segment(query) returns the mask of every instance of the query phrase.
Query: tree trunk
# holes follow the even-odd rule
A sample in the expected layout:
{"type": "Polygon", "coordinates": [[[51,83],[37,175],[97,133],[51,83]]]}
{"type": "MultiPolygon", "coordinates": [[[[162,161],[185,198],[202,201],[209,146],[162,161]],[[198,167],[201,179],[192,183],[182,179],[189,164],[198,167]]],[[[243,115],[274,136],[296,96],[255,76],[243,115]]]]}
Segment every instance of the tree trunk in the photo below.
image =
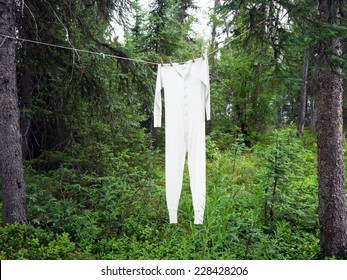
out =
{"type": "Polygon", "coordinates": [[[315,103],[315,98],[313,97],[314,98],[310,98],[310,103],[308,108],[310,109],[310,129],[314,132],[316,133],[317,131],[316,127],[317,119],[317,115],[315,103]]]}
{"type": "MultiPolygon", "coordinates": [[[[343,145],[344,141],[343,132],[342,104],[343,84],[342,71],[341,67],[333,64],[329,58],[333,53],[336,56],[342,56],[342,46],[340,40],[333,38],[326,38],[321,41],[319,47],[319,54],[318,60],[320,64],[318,73],[319,89],[316,97],[317,123],[318,163],[318,185],[319,207],[318,211],[320,228],[320,241],[321,253],[323,257],[329,257],[344,258],[347,245],[347,226],[346,203],[346,197],[344,177],[344,156],[343,145]]],[[[340,24],[341,20],[341,13],[338,1],[324,0],[318,0],[318,17],[322,24],[332,23],[336,24],[340,24]]]]}
{"type": "Polygon", "coordinates": [[[306,111],[307,97],[307,87],[308,77],[309,59],[309,55],[308,51],[305,51],[303,59],[302,74],[302,80],[300,96],[300,101],[298,119],[298,137],[301,138],[303,137],[303,131],[305,124],[306,111]]]}
{"type": "MultiPolygon", "coordinates": [[[[19,114],[16,81],[15,41],[8,38],[0,37],[0,59],[1,63],[0,72],[0,176],[2,180],[2,220],[3,224],[16,223],[14,222],[26,223],[25,183],[24,182],[22,153],[21,146],[21,140],[19,124],[19,114]]],[[[0,0],[0,33],[9,36],[15,36],[15,13],[16,9],[15,0],[0,0]]]]}
{"type": "MultiPolygon", "coordinates": [[[[214,49],[215,46],[217,33],[217,26],[215,22],[213,22],[211,36],[211,43],[214,49]]],[[[216,10],[220,5],[220,0],[215,0],[214,3],[214,9],[216,10]]]]}
{"type": "MultiPolygon", "coordinates": [[[[217,49],[218,45],[216,41],[217,35],[217,24],[214,19],[213,21],[212,19],[212,23],[211,40],[210,47],[212,50],[213,51],[217,49]]],[[[214,0],[214,13],[216,13],[217,9],[220,5],[220,0],[214,0]]],[[[215,60],[215,57],[216,53],[212,53],[214,54],[210,57],[211,62],[212,64],[215,60]]]]}
{"type": "Polygon", "coordinates": [[[31,118],[27,111],[31,109],[32,105],[32,100],[33,84],[31,76],[31,71],[28,69],[26,69],[23,74],[21,84],[22,84],[21,91],[18,87],[19,107],[21,112],[20,117],[20,131],[22,139],[22,154],[24,160],[32,158],[32,150],[29,145],[30,141],[29,135],[31,124],[31,118]]]}
{"type": "Polygon", "coordinates": [[[184,24],[187,17],[188,17],[188,13],[187,12],[188,8],[192,7],[192,0],[178,0],[179,7],[178,8],[178,20],[182,25],[184,24]]]}

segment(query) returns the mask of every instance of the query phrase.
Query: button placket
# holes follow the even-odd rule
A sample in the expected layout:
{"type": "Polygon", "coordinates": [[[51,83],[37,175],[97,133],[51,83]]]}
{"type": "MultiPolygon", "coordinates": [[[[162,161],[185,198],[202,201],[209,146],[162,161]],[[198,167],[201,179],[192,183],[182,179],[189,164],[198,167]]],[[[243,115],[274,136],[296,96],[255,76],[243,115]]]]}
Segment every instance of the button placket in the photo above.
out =
{"type": "Polygon", "coordinates": [[[184,132],[185,138],[187,141],[188,137],[188,117],[189,111],[188,102],[188,84],[186,80],[186,79],[183,80],[184,86],[184,101],[183,99],[184,105],[184,132]]]}

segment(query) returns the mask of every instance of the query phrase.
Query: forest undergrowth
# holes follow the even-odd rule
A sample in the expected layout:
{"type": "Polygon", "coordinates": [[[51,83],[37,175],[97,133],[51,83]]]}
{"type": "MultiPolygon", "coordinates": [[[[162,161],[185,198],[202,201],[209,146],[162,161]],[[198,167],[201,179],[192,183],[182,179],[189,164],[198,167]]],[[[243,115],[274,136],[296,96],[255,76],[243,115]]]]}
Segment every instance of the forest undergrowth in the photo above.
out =
{"type": "Polygon", "coordinates": [[[296,137],[296,130],[291,127],[266,132],[251,149],[245,146],[242,135],[220,134],[211,133],[207,138],[207,198],[204,225],[193,225],[193,210],[188,171],[185,167],[183,188],[179,208],[179,223],[175,225],[169,224],[165,200],[164,150],[148,149],[140,155],[128,150],[114,154],[107,145],[95,146],[91,149],[57,152],[48,152],[39,158],[26,163],[27,201],[29,223],[26,227],[16,224],[0,227],[0,259],[7,259],[213,259],[319,259],[319,236],[317,216],[317,191],[316,144],[314,135],[307,132],[302,140],[296,137]],[[93,151],[93,161],[89,155],[93,151]]]}

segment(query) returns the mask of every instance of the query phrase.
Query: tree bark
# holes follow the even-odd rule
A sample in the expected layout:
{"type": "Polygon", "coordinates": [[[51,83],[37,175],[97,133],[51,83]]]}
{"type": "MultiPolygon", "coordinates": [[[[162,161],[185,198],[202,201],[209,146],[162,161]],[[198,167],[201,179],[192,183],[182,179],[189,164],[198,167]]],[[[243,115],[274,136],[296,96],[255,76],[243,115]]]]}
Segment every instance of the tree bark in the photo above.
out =
{"type": "Polygon", "coordinates": [[[309,56],[308,51],[305,51],[304,53],[302,71],[302,81],[300,95],[300,101],[298,119],[298,137],[301,138],[303,137],[303,132],[305,124],[306,111],[307,97],[307,84],[308,80],[309,56]]]}
{"type": "MultiPolygon", "coordinates": [[[[343,145],[344,141],[343,132],[342,104],[343,86],[342,69],[338,65],[334,65],[330,60],[331,55],[342,56],[342,42],[335,38],[326,38],[321,41],[319,45],[318,61],[320,62],[318,74],[319,87],[316,98],[317,120],[318,165],[318,185],[319,207],[318,211],[320,228],[320,244],[322,257],[335,257],[341,259],[345,257],[345,251],[347,247],[347,228],[346,199],[344,171],[344,156],[343,145]]],[[[339,1],[323,0],[318,0],[318,17],[322,24],[332,23],[336,24],[340,24],[341,20],[341,13],[339,1]]]]}
{"type": "MultiPolygon", "coordinates": [[[[3,225],[17,222],[26,224],[25,182],[24,182],[22,152],[21,147],[21,139],[19,123],[19,116],[18,101],[16,81],[16,70],[15,41],[8,38],[0,37],[0,59],[1,63],[0,70],[0,175],[2,182],[2,221],[3,225]]],[[[16,5],[15,0],[0,0],[0,33],[9,36],[15,37],[15,21],[16,5]]]]}

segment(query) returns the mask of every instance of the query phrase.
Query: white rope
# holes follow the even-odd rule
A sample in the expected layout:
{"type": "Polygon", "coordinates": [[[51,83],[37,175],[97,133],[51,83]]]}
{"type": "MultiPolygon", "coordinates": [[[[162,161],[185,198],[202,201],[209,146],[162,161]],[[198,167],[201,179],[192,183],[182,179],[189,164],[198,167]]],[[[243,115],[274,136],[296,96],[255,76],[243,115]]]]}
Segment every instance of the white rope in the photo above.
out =
{"type": "Polygon", "coordinates": [[[158,63],[143,60],[124,57],[105,53],[86,50],[75,48],[60,45],[38,41],[27,39],[16,37],[0,34],[2,37],[19,41],[32,43],[42,45],[59,48],[69,50],[96,55],[99,55],[103,57],[109,57],[114,58],[131,61],[137,62],[157,65],[158,63]]]}
{"type": "Polygon", "coordinates": [[[2,46],[6,40],[8,38],[4,37],[3,41],[1,42],[0,47],[2,47],[2,46]]]}
{"type": "MultiPolygon", "coordinates": [[[[41,45],[59,48],[76,52],[86,53],[95,55],[99,55],[103,57],[103,58],[107,57],[116,58],[121,60],[134,61],[132,62],[144,63],[154,65],[158,65],[159,63],[160,62],[155,62],[138,59],[131,58],[114,55],[105,53],[92,51],[81,49],[70,47],[60,45],[33,40],[16,37],[11,36],[2,34],[0,34],[4,39],[0,45],[0,48],[6,39],[10,39],[18,41],[27,42],[41,45]]],[[[215,53],[223,47],[227,46],[228,45],[251,30],[250,28],[248,29],[242,33],[234,37],[230,40],[227,42],[222,45],[224,46],[219,47],[207,54],[207,56],[209,56],[215,53]]],[[[262,21],[255,26],[257,26],[264,22],[266,20],[262,21]]]]}

